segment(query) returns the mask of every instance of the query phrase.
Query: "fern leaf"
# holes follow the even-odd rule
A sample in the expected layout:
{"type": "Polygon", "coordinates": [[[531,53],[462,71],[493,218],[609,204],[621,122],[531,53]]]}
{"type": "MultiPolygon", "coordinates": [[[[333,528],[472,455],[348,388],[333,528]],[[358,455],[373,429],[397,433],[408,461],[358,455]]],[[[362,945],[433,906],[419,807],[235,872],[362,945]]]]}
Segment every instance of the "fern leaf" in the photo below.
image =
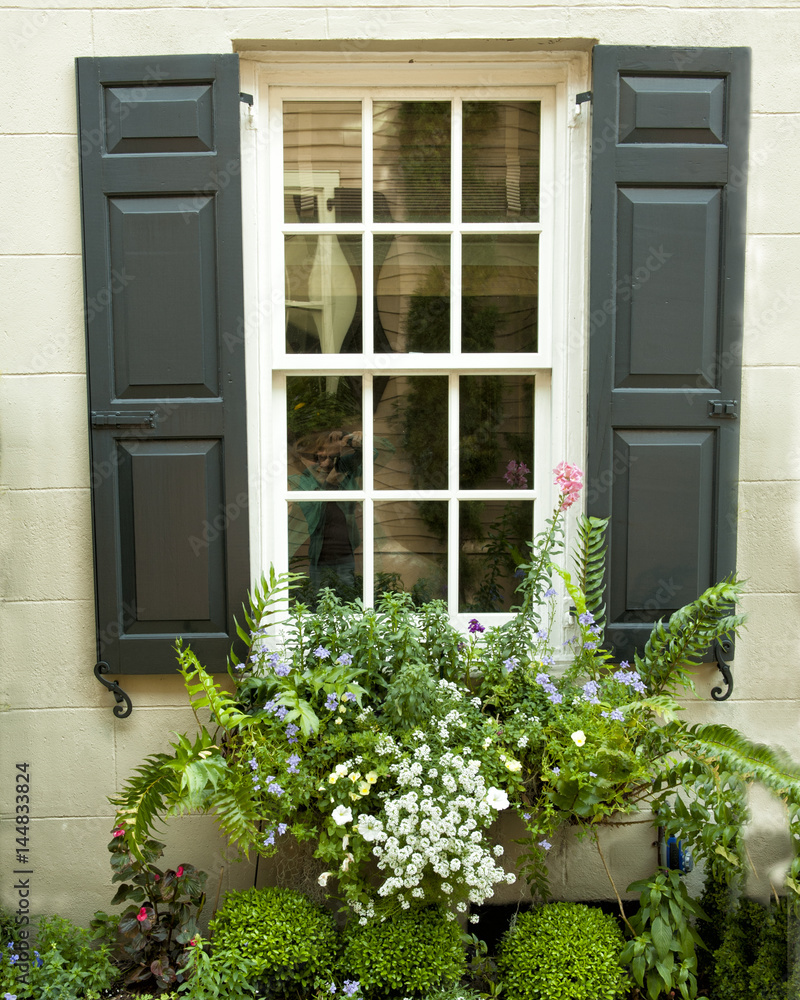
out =
{"type": "Polygon", "coordinates": [[[576,583],[585,596],[586,608],[593,613],[595,621],[603,627],[605,623],[604,615],[605,609],[603,602],[605,583],[606,544],[605,539],[609,519],[581,516],[577,524],[578,538],[573,554],[573,562],[576,572],[576,583]]]}

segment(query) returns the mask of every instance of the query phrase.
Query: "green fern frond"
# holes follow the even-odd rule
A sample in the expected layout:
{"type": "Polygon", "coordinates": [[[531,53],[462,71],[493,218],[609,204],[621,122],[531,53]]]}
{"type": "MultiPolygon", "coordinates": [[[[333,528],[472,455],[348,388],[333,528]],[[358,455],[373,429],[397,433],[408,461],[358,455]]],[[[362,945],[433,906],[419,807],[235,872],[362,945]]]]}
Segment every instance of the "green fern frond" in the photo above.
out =
{"type": "Polygon", "coordinates": [[[204,669],[191,649],[183,647],[180,639],[176,644],[180,672],[183,678],[195,716],[200,709],[208,709],[216,725],[229,731],[238,727],[253,724],[254,717],[242,712],[237,700],[227,692],[222,689],[204,669]]]}
{"type": "Polygon", "coordinates": [[[120,794],[108,800],[116,807],[118,819],[125,829],[127,841],[134,856],[141,861],[145,861],[142,848],[156,824],[162,821],[166,811],[166,802],[178,798],[181,781],[180,774],[169,766],[174,758],[162,752],[146,758],[126,784],[120,794]]]}
{"type": "Polygon", "coordinates": [[[757,780],[786,802],[800,803],[800,768],[784,750],[753,742],[736,730],[720,724],[699,724],[685,729],[691,743],[686,749],[720,761],[726,770],[734,772],[747,781],[757,780]]]}
{"type": "Polygon", "coordinates": [[[652,692],[659,693],[675,684],[694,688],[689,669],[702,661],[703,655],[713,642],[735,634],[744,623],[744,616],[733,613],[733,608],[741,594],[742,584],[732,577],[709,588],[694,601],[675,612],[666,625],[661,621],[656,622],[644,649],[644,656],[635,653],[635,663],[638,671],[646,680],[652,692]]]}
{"type": "Polygon", "coordinates": [[[573,553],[573,562],[576,572],[576,582],[585,596],[587,610],[592,611],[595,621],[604,628],[605,622],[605,607],[603,603],[605,588],[605,568],[607,547],[605,537],[609,519],[581,516],[577,523],[578,538],[573,553]]]}
{"type": "MultiPolygon", "coordinates": [[[[238,620],[234,617],[237,634],[246,646],[248,655],[254,639],[254,634],[269,625],[275,626],[283,623],[269,620],[283,608],[291,592],[304,578],[303,574],[289,572],[277,574],[271,565],[268,577],[265,573],[247,596],[247,604],[242,606],[246,628],[239,624],[238,620]]],[[[235,669],[241,662],[233,649],[228,659],[228,673],[236,680],[235,669]]]]}
{"type": "Polygon", "coordinates": [[[232,774],[229,779],[209,800],[209,809],[213,811],[221,831],[247,855],[250,849],[256,842],[258,835],[258,824],[261,817],[257,809],[251,785],[244,780],[232,780],[232,774]]]}

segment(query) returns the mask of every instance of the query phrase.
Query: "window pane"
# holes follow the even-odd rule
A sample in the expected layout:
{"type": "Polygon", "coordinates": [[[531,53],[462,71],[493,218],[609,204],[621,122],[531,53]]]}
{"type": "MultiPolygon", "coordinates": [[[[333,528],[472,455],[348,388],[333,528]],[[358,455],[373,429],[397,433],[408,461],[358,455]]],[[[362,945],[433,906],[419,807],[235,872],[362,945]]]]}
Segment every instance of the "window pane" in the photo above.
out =
{"type": "Polygon", "coordinates": [[[375,507],[375,594],[376,601],[385,591],[405,591],[410,593],[415,603],[419,605],[435,599],[447,599],[446,566],[447,503],[438,501],[404,501],[400,502],[376,502],[375,507]]]}
{"type": "Polygon", "coordinates": [[[527,543],[533,539],[533,503],[529,501],[468,501],[459,504],[459,612],[507,612],[518,602],[515,592],[519,579],[518,566],[530,558],[530,549],[527,543]]]}
{"type": "Polygon", "coordinates": [[[533,486],[529,475],[520,468],[520,463],[530,471],[533,467],[533,400],[534,380],[532,376],[481,375],[459,377],[460,488],[465,489],[525,489],[533,486]]]}
{"type": "Polygon", "coordinates": [[[450,176],[451,146],[450,103],[429,101],[381,102],[373,104],[374,140],[374,218],[376,222],[407,221],[450,221],[450,176]]]}
{"type": "Polygon", "coordinates": [[[306,491],[339,489],[344,491],[362,488],[362,397],[360,377],[352,376],[311,376],[287,377],[288,489],[306,491]]]}
{"type": "Polygon", "coordinates": [[[375,376],[373,387],[375,406],[374,422],[375,444],[374,473],[376,489],[446,489],[448,485],[448,381],[446,376],[422,376],[375,376]]]}
{"type": "Polygon", "coordinates": [[[341,236],[301,234],[285,236],[286,352],[292,354],[315,354],[360,353],[362,348],[361,272],[362,264],[362,244],[360,235],[341,236]]]}
{"type": "Polygon", "coordinates": [[[284,218],[287,223],[309,222],[313,223],[361,221],[361,102],[284,102],[283,109],[284,148],[284,218]]]}
{"type": "Polygon", "coordinates": [[[539,166],[540,104],[536,102],[463,102],[463,222],[534,222],[539,220],[539,166]]]}
{"type": "Polygon", "coordinates": [[[375,345],[376,352],[421,353],[448,352],[450,345],[450,242],[448,236],[378,235],[374,239],[375,345]]]}
{"type": "Polygon", "coordinates": [[[293,599],[314,606],[319,589],[330,586],[345,602],[363,597],[362,526],[362,502],[341,500],[321,502],[289,502],[288,510],[289,567],[291,571],[305,574],[309,580],[293,593],[293,599]]]}
{"type": "Polygon", "coordinates": [[[533,352],[537,351],[538,305],[538,235],[464,235],[462,247],[462,351],[486,353],[511,352],[533,352]]]}

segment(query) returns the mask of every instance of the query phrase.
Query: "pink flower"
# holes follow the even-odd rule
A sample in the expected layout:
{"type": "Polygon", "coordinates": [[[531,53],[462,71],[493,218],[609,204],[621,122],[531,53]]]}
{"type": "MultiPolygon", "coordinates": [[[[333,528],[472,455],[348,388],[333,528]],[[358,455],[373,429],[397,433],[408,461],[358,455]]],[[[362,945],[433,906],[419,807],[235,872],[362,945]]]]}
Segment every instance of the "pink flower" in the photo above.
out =
{"type": "Polygon", "coordinates": [[[583,485],[583,472],[575,465],[563,461],[554,468],[555,478],[555,484],[559,487],[560,495],[559,511],[564,511],[577,501],[583,485]]]}
{"type": "Polygon", "coordinates": [[[155,874],[154,877],[154,881],[156,881],[156,882],[160,880],[160,876],[159,874],[155,874]]]}
{"type": "Polygon", "coordinates": [[[118,828],[113,831],[112,836],[113,838],[117,838],[123,836],[125,832],[123,828],[118,828]]]}
{"type": "Polygon", "coordinates": [[[183,865],[179,866],[176,872],[176,877],[179,878],[183,875],[184,870],[183,865]]]}
{"type": "Polygon", "coordinates": [[[140,923],[144,921],[149,917],[146,909],[143,905],[137,915],[137,919],[140,923]]]}
{"type": "Polygon", "coordinates": [[[504,478],[509,485],[514,488],[523,489],[527,489],[527,476],[531,471],[523,461],[518,463],[513,459],[508,462],[506,471],[504,474],[504,478]]]}

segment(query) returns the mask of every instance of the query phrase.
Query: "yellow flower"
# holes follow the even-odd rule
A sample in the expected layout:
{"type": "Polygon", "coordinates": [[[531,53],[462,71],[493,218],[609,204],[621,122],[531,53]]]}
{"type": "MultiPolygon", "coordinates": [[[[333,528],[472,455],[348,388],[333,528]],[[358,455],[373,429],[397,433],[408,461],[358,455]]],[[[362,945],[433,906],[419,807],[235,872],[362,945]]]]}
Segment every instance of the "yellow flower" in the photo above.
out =
{"type": "Polygon", "coordinates": [[[365,796],[370,793],[371,787],[367,782],[363,782],[358,786],[358,790],[361,796],[365,796]]]}
{"type": "Polygon", "coordinates": [[[366,779],[371,785],[376,783],[378,779],[378,775],[376,771],[372,771],[368,772],[365,776],[366,779]]]}
{"type": "Polygon", "coordinates": [[[581,730],[577,730],[571,734],[571,738],[576,745],[576,746],[581,747],[585,744],[586,740],[585,733],[581,730]]]}
{"type": "Polygon", "coordinates": [[[510,771],[515,772],[521,771],[522,766],[520,762],[515,759],[505,758],[505,764],[506,768],[510,771]]]}
{"type": "Polygon", "coordinates": [[[338,779],[339,775],[338,775],[334,772],[329,775],[328,779],[329,783],[334,784],[335,784],[338,779]]]}
{"type": "Polygon", "coordinates": [[[342,720],[341,717],[337,717],[335,720],[335,724],[339,725],[342,724],[342,720]]]}

